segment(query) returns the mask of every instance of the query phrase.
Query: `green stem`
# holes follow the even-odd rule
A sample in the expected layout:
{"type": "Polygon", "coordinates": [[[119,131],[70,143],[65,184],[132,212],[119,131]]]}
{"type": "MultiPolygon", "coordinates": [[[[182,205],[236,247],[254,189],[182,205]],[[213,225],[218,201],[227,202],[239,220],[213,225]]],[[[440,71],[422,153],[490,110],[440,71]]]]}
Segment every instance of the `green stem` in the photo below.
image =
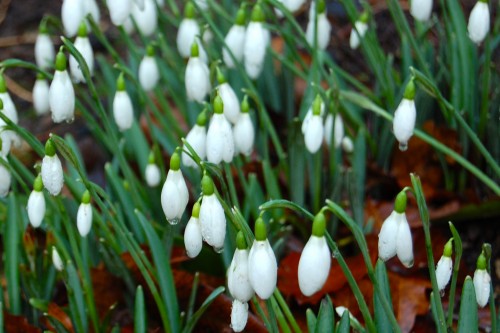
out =
{"type": "Polygon", "coordinates": [[[455,261],[453,267],[453,273],[450,288],[448,305],[447,324],[448,327],[452,327],[455,297],[458,275],[462,253],[462,242],[460,236],[454,226],[450,221],[449,223],[450,229],[452,233],[455,251],[455,261]]]}
{"type": "Polygon", "coordinates": [[[298,324],[297,323],[294,316],[291,312],[290,309],[287,304],[280,292],[278,288],[276,288],[273,293],[274,297],[277,301],[284,313],[288,321],[291,325],[294,332],[297,333],[301,333],[302,331],[298,324]]]}

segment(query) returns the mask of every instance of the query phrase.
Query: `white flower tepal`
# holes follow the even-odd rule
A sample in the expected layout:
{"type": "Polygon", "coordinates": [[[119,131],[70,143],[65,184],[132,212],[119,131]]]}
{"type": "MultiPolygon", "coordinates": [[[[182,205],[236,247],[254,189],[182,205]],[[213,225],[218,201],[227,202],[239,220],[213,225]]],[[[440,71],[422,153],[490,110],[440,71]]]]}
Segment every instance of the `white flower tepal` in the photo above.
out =
{"type": "Polygon", "coordinates": [[[317,47],[321,50],[325,50],[328,45],[330,41],[331,25],[326,15],[326,6],[323,0],[319,0],[316,5],[316,1],[311,4],[312,8],[316,7],[316,11],[312,13],[317,13],[317,31],[315,31],[315,19],[314,15],[310,15],[308,23],[306,29],[306,38],[311,47],[314,47],[315,43],[315,37],[316,35],[317,47]]]}
{"type": "Polygon", "coordinates": [[[237,299],[235,299],[232,304],[231,317],[231,328],[232,328],[234,332],[242,332],[245,327],[248,320],[248,303],[246,302],[242,302],[237,299]]]}
{"type": "Polygon", "coordinates": [[[123,25],[131,13],[132,7],[132,0],[107,0],[106,2],[110,15],[112,23],[116,26],[123,25]]]}
{"type": "Polygon", "coordinates": [[[413,17],[417,20],[422,21],[427,21],[430,19],[432,11],[433,4],[433,0],[412,0],[411,3],[410,12],[413,17]]]}
{"type": "Polygon", "coordinates": [[[84,5],[83,0],[64,0],[61,9],[61,18],[66,36],[69,37],[74,37],[77,33],[79,27],[81,23],[84,19],[85,13],[85,9],[84,5]]]}
{"type": "MultiPolygon", "coordinates": [[[[206,158],[206,149],[207,131],[205,126],[206,122],[206,112],[204,111],[197,117],[197,122],[189,132],[186,137],[186,141],[196,153],[202,161],[206,158]]],[[[184,151],[188,148],[184,147],[182,155],[182,162],[185,166],[194,167],[198,167],[197,163],[184,151]]]]}
{"type": "Polygon", "coordinates": [[[354,27],[351,31],[349,43],[350,43],[350,46],[353,50],[358,48],[362,39],[366,33],[368,29],[368,13],[364,12],[359,19],[355,23],[354,27]]]}
{"type": "Polygon", "coordinates": [[[477,267],[474,273],[473,281],[475,290],[476,298],[477,302],[480,307],[484,307],[488,303],[490,294],[491,283],[491,279],[490,275],[487,270],[487,263],[485,255],[482,253],[478,258],[477,263],[477,267]]]}
{"type": "Polygon", "coordinates": [[[28,218],[30,223],[34,228],[38,228],[40,226],[45,215],[46,207],[45,199],[42,191],[43,189],[43,184],[42,179],[40,175],[38,175],[34,183],[33,190],[28,198],[27,207],[28,218]]]}
{"type": "Polygon", "coordinates": [[[472,10],[469,18],[468,27],[468,31],[470,39],[476,44],[480,44],[485,38],[489,31],[490,27],[490,15],[489,6],[487,0],[479,0],[476,4],[472,10]]]}
{"type": "Polygon", "coordinates": [[[187,97],[189,100],[193,100],[202,103],[207,95],[211,91],[210,75],[208,67],[205,62],[202,61],[199,56],[199,50],[197,42],[192,44],[191,51],[191,57],[189,58],[185,73],[185,85],[187,97]]]}
{"type": "Polygon", "coordinates": [[[77,227],[79,232],[82,237],[86,237],[90,231],[92,226],[93,214],[92,207],[90,203],[90,194],[87,189],[82,196],[82,201],[78,209],[77,216],[77,227]]]}
{"type": "Polygon", "coordinates": [[[234,60],[239,63],[243,60],[243,55],[245,39],[246,29],[244,25],[245,23],[245,10],[240,8],[237,13],[234,25],[230,28],[224,40],[225,45],[222,51],[223,58],[225,65],[229,68],[233,68],[237,65],[234,60]],[[232,58],[230,52],[232,53],[235,59],[232,58]]]}
{"type": "Polygon", "coordinates": [[[178,50],[180,54],[183,58],[188,58],[191,54],[191,46],[196,40],[195,38],[200,35],[200,28],[195,18],[195,10],[194,6],[191,2],[187,2],[184,12],[184,17],[181,22],[178,29],[176,41],[178,50]]]}
{"type": "Polygon", "coordinates": [[[242,112],[239,117],[233,129],[233,133],[235,148],[235,153],[241,153],[244,155],[249,156],[252,151],[255,138],[255,129],[251,118],[249,114],[249,108],[248,99],[245,95],[241,108],[242,112]]]}
{"type": "Polygon", "coordinates": [[[224,106],[220,96],[216,96],[214,102],[214,114],[208,130],[206,146],[207,160],[212,163],[219,164],[222,160],[228,163],[232,161],[234,153],[234,144],[233,135],[230,124],[224,115],[224,106]]]}
{"type": "Polygon", "coordinates": [[[42,161],[41,170],[41,175],[43,184],[50,194],[54,196],[58,195],[61,192],[64,182],[62,165],[56,153],[56,150],[52,139],[48,139],[45,146],[45,156],[42,161]]]}
{"type": "Polygon", "coordinates": [[[215,194],[215,188],[212,179],[205,174],[202,179],[202,183],[203,197],[200,209],[200,217],[199,215],[202,236],[206,243],[212,246],[216,252],[222,251],[226,232],[226,221],[223,208],[216,195],[215,194]]]}
{"type": "Polygon", "coordinates": [[[236,238],[237,247],[227,273],[228,283],[228,289],[233,297],[241,302],[247,302],[254,296],[254,291],[250,283],[249,278],[248,259],[249,253],[243,233],[239,231],[236,238]]]}
{"type": "Polygon", "coordinates": [[[144,7],[142,10],[134,3],[132,6],[132,15],[137,24],[138,29],[143,35],[147,36],[151,36],[157,29],[158,19],[157,10],[157,6],[154,0],[144,0],[144,7]]]}
{"type": "Polygon", "coordinates": [[[44,23],[42,23],[39,30],[39,33],[36,39],[34,49],[35,61],[37,66],[45,70],[49,69],[54,63],[55,57],[55,53],[53,44],[49,34],[48,33],[46,27],[44,23]]]}
{"type": "Polygon", "coordinates": [[[264,14],[259,4],[256,4],[253,9],[252,14],[252,19],[247,28],[246,31],[243,50],[244,54],[244,63],[246,72],[251,79],[257,79],[262,71],[266,54],[266,50],[270,40],[270,32],[263,26],[264,18],[264,14]]]}
{"type": "Polygon", "coordinates": [[[180,169],[180,155],[175,151],[172,155],[170,162],[170,169],[169,171],[161,192],[161,202],[164,213],[168,222],[173,225],[178,224],[186,208],[189,198],[189,193],[181,170],[180,169]]]}
{"type": "Polygon", "coordinates": [[[396,110],[394,115],[393,124],[393,131],[396,138],[399,142],[399,149],[403,151],[407,150],[408,142],[412,135],[415,127],[416,119],[416,109],[414,100],[415,92],[415,87],[412,79],[408,84],[405,91],[404,97],[400,104],[396,110]]]}
{"type": "Polygon", "coordinates": [[[148,46],[147,50],[147,54],[143,58],[139,66],[138,77],[142,88],[146,91],[150,91],[154,89],[158,82],[160,77],[159,72],[158,66],[155,59],[154,54],[154,50],[152,46],[148,46]]]}
{"type": "Polygon", "coordinates": [[[37,115],[41,115],[45,114],[49,111],[50,107],[49,102],[49,86],[47,80],[41,76],[36,79],[33,89],[33,100],[34,108],[37,114],[37,115]]]}
{"type": "Polygon", "coordinates": [[[55,123],[59,123],[63,121],[70,122],[74,120],[75,99],[75,95],[72,83],[66,68],[67,64],[67,59],[63,52],[60,51],[57,55],[56,60],[56,70],[53,79],[49,88],[49,104],[52,115],[52,119],[55,123]]]}
{"type": "Polygon", "coordinates": [[[149,187],[155,187],[160,183],[161,179],[161,174],[158,165],[153,162],[154,163],[148,163],[145,170],[145,180],[149,187]]]}
{"type": "MultiPolygon", "coordinates": [[[[78,35],[75,40],[74,46],[81,54],[88,68],[89,72],[92,77],[94,68],[94,55],[92,47],[87,35],[87,30],[86,25],[83,21],[79,28],[78,35]]],[[[69,61],[71,74],[74,82],[85,82],[82,70],[75,57],[71,55],[69,61]]]]}
{"type": "Polygon", "coordinates": [[[200,209],[201,206],[199,202],[196,202],[193,207],[192,215],[187,224],[185,229],[184,236],[184,242],[187,254],[191,258],[195,258],[201,252],[202,248],[202,238],[201,227],[199,219],[200,209]]]}
{"type": "Polygon", "coordinates": [[[113,116],[116,124],[120,131],[124,131],[132,127],[134,119],[134,114],[132,102],[126,90],[125,82],[124,78],[123,73],[118,76],[117,82],[117,90],[114,97],[113,104],[113,116]]]}
{"type": "Polygon", "coordinates": [[[56,248],[56,247],[53,246],[52,249],[52,260],[53,264],[57,271],[61,271],[64,269],[64,265],[62,259],[59,254],[56,248]]]}
{"type": "Polygon", "coordinates": [[[15,124],[19,123],[18,122],[18,114],[17,109],[7,89],[7,87],[4,76],[0,72],[0,99],[3,103],[1,109],[0,107],[0,112],[2,112],[15,124]]]}
{"type": "MultiPolygon", "coordinates": [[[[0,164],[0,198],[6,197],[8,195],[10,188],[12,180],[12,177],[10,171],[2,164],[0,164]]],[[[5,156],[1,155],[0,156],[1,160],[2,159],[6,162],[7,160],[5,156]]]]}
{"type": "Polygon", "coordinates": [[[224,115],[228,121],[235,125],[241,112],[240,103],[236,94],[230,85],[226,82],[224,78],[220,78],[220,84],[217,88],[217,91],[223,102],[224,108],[224,115]]]}

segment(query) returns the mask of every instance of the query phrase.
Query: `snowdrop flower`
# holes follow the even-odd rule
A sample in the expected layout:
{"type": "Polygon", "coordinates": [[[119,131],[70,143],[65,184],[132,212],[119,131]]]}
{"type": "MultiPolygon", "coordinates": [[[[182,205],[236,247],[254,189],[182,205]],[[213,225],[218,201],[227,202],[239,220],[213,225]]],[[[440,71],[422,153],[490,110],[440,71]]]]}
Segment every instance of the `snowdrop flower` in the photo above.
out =
{"type": "Polygon", "coordinates": [[[298,279],[301,292],[306,296],[311,296],[322,288],[329,274],[331,262],[331,254],[324,235],[325,232],[326,222],[324,214],[321,212],[315,216],[312,229],[312,234],[303,250],[299,261],[298,270],[298,279]]]}
{"type": "Polygon", "coordinates": [[[61,163],[56,153],[56,149],[52,141],[49,137],[45,145],[45,156],[42,161],[41,170],[41,176],[43,184],[50,194],[54,196],[58,195],[62,190],[64,178],[63,177],[63,171],[61,163]]]}
{"type": "Polygon", "coordinates": [[[489,31],[490,27],[490,14],[488,2],[487,0],[479,0],[473,8],[470,14],[468,25],[468,30],[470,39],[476,44],[480,44],[485,38],[489,31]]]}
{"type": "Polygon", "coordinates": [[[123,25],[131,13],[132,9],[132,0],[107,0],[106,2],[110,15],[112,23],[116,26],[123,25]]]}
{"type": "Polygon", "coordinates": [[[188,222],[185,229],[184,236],[184,242],[187,254],[190,258],[194,258],[201,252],[202,246],[202,235],[200,221],[199,222],[200,208],[201,206],[199,202],[196,202],[193,207],[191,217],[188,222]]]}
{"type": "Polygon", "coordinates": [[[161,204],[165,215],[168,222],[172,225],[178,224],[186,208],[189,198],[189,194],[182,172],[180,169],[180,157],[178,153],[174,152],[171,157],[170,164],[170,170],[168,171],[166,179],[161,192],[161,204]]]}
{"type": "Polygon", "coordinates": [[[45,214],[46,209],[46,205],[44,196],[42,191],[43,189],[43,184],[42,179],[40,175],[38,175],[34,182],[33,189],[29,196],[26,209],[27,209],[28,217],[30,223],[34,228],[38,228],[41,224],[45,214]]]}
{"type": "Polygon", "coordinates": [[[192,2],[187,2],[185,8],[184,13],[184,17],[181,22],[178,29],[177,33],[177,37],[176,41],[178,50],[180,54],[183,58],[188,58],[191,54],[191,47],[194,42],[196,36],[200,35],[200,28],[197,21],[195,19],[195,8],[192,2]]]}
{"type": "Polygon", "coordinates": [[[91,198],[88,190],[86,190],[82,196],[82,200],[77,212],[77,227],[81,237],[86,237],[90,231],[92,224],[93,214],[92,207],[90,203],[91,198]]]}
{"type": "Polygon", "coordinates": [[[233,129],[233,133],[235,148],[235,153],[241,153],[247,156],[251,153],[253,147],[255,136],[255,129],[249,114],[249,109],[248,98],[249,97],[245,96],[241,106],[241,113],[233,129]]]}
{"type": "Polygon", "coordinates": [[[360,40],[363,38],[366,33],[368,29],[368,21],[369,17],[367,12],[363,12],[359,19],[355,22],[354,26],[356,26],[351,31],[350,37],[350,41],[349,41],[351,49],[355,50],[356,49],[358,48],[360,44],[360,40]]]}
{"type": "Polygon", "coordinates": [[[411,3],[410,12],[411,14],[416,20],[424,22],[429,20],[432,12],[433,2],[432,0],[412,0],[411,3]]]}
{"type": "Polygon", "coordinates": [[[246,28],[245,27],[245,10],[242,8],[240,8],[236,15],[235,23],[231,27],[225,37],[224,42],[225,45],[222,50],[223,60],[225,64],[228,68],[234,68],[236,64],[243,60],[243,55],[245,39],[246,28]],[[231,56],[231,52],[234,57],[234,61],[231,56]]]}
{"type": "Polygon", "coordinates": [[[191,56],[188,61],[185,73],[185,84],[187,97],[189,100],[193,100],[202,103],[206,96],[210,92],[211,88],[209,69],[205,62],[202,61],[199,56],[199,49],[198,45],[195,41],[191,47],[191,56]]]}
{"type": "Polygon", "coordinates": [[[194,0],[194,1],[197,5],[198,6],[203,10],[207,10],[209,8],[208,5],[207,0],[194,0]]]}
{"type": "MultiPolygon", "coordinates": [[[[10,130],[5,129],[6,124],[4,120],[0,118],[0,157],[5,157],[9,154],[12,142],[13,132],[10,130]]],[[[3,102],[1,98],[0,99],[0,112],[3,113],[3,102]]]]}
{"type": "MultiPolygon", "coordinates": [[[[308,126],[309,126],[310,120],[311,120],[313,115],[313,112],[314,100],[313,103],[309,108],[306,113],[306,115],[302,123],[301,130],[304,135],[306,131],[308,126]]],[[[320,116],[323,117],[325,111],[325,107],[324,103],[321,103],[320,110],[320,116]]]]}
{"type": "Polygon", "coordinates": [[[155,162],[154,152],[153,154],[152,150],[149,156],[148,163],[146,167],[145,172],[145,178],[147,183],[149,187],[155,187],[160,183],[161,177],[160,171],[158,166],[155,162]]]}
{"type": "Polygon", "coordinates": [[[342,143],[341,143],[343,150],[347,153],[352,153],[354,149],[354,145],[352,140],[350,137],[346,136],[342,139],[342,143]]]}
{"type": "MultiPolygon", "coordinates": [[[[321,114],[321,110],[322,100],[318,93],[313,103],[312,110],[312,115],[307,121],[307,123],[303,129],[304,138],[306,147],[310,153],[316,153],[319,149],[321,145],[323,138],[323,134],[324,130],[323,126],[323,122],[321,114]]],[[[306,120],[303,121],[306,122],[306,120]]]]}
{"type": "Polygon", "coordinates": [[[217,88],[217,94],[221,97],[224,107],[224,115],[229,122],[235,124],[241,112],[240,107],[240,103],[237,96],[233,89],[226,80],[224,76],[217,67],[217,74],[219,85],[217,88]]]}
{"type": "Polygon", "coordinates": [[[328,146],[331,146],[332,134],[332,129],[333,131],[334,148],[338,148],[340,146],[345,135],[343,122],[342,117],[339,113],[335,116],[330,113],[326,116],[325,124],[325,128],[324,132],[325,140],[328,146]]]}
{"type": "Polygon", "coordinates": [[[404,190],[396,197],[394,210],[391,214],[383,223],[379,236],[378,249],[380,258],[385,261],[388,260],[397,254],[398,258],[405,267],[409,267],[413,266],[413,255],[411,231],[405,215],[407,197],[404,190]]]}
{"type": "Polygon", "coordinates": [[[239,231],[236,238],[237,247],[227,273],[228,279],[228,288],[232,296],[237,300],[244,303],[248,302],[254,296],[254,290],[251,285],[249,279],[248,259],[249,251],[243,233],[239,231]]]}
{"type": "Polygon", "coordinates": [[[56,248],[57,247],[52,246],[52,260],[53,264],[57,271],[62,271],[64,268],[63,262],[56,248]]]}
{"type": "Polygon", "coordinates": [[[93,20],[97,23],[99,23],[100,19],[100,11],[98,6],[96,0],[83,0],[84,2],[84,9],[85,17],[88,13],[89,14],[91,15],[93,20]]]}
{"type": "Polygon", "coordinates": [[[491,283],[491,279],[490,275],[487,270],[487,261],[484,253],[482,253],[478,258],[475,272],[474,273],[473,281],[475,290],[476,298],[477,302],[480,307],[484,307],[488,303],[490,294],[491,283]]]}
{"type": "Polygon", "coordinates": [[[134,0],[134,1],[137,6],[141,11],[144,10],[145,6],[145,1],[143,0],[134,0]]]}
{"type": "MultiPolygon", "coordinates": [[[[1,162],[0,164],[0,198],[6,197],[9,192],[12,179],[12,177],[10,172],[1,162]]],[[[4,162],[8,162],[5,156],[0,154],[0,158],[4,160],[4,162]]],[[[1,141],[0,139],[0,143],[1,145],[1,141]]]]}
{"type": "MultiPolygon", "coordinates": [[[[92,46],[87,35],[87,27],[84,21],[79,28],[78,35],[75,40],[74,45],[76,49],[80,52],[88,67],[89,72],[92,77],[94,68],[94,55],[93,51],[92,46]]],[[[70,67],[71,75],[75,83],[82,82],[86,82],[79,64],[76,59],[76,58],[70,55],[69,63],[70,67]]]]}
{"type": "Polygon", "coordinates": [[[283,0],[283,5],[292,13],[293,13],[297,11],[301,8],[305,1],[306,0],[283,0]]]}
{"type": "Polygon", "coordinates": [[[15,124],[19,123],[18,122],[18,113],[15,105],[13,102],[7,89],[7,85],[6,84],[5,79],[2,73],[0,73],[0,99],[2,100],[3,104],[3,113],[15,124]]]}
{"type": "Polygon", "coordinates": [[[130,98],[126,90],[125,82],[123,73],[121,73],[117,80],[117,90],[114,97],[113,104],[113,113],[114,119],[120,131],[124,131],[131,128],[134,118],[133,106],[130,98]]]}
{"type": "Polygon", "coordinates": [[[274,253],[267,238],[266,225],[260,216],[255,223],[255,239],[251,248],[248,261],[249,269],[249,280],[252,287],[260,298],[264,300],[268,299],[273,294],[277,281],[277,261],[274,253]]]}
{"type": "Polygon", "coordinates": [[[52,115],[52,119],[55,123],[59,123],[63,121],[72,122],[74,118],[75,100],[75,95],[72,83],[66,68],[67,64],[67,59],[61,49],[56,56],[55,73],[49,89],[49,104],[52,115]]]}
{"type": "Polygon", "coordinates": [[[37,74],[37,78],[34,85],[33,90],[33,102],[35,111],[37,115],[42,115],[48,112],[50,108],[49,101],[49,86],[47,81],[42,74],[37,74]]]}
{"type": "Polygon", "coordinates": [[[50,68],[53,64],[55,59],[55,53],[53,44],[49,34],[46,27],[45,21],[39,26],[39,32],[36,39],[34,48],[34,52],[36,65],[42,69],[46,70],[50,68]]]}
{"type": "Polygon", "coordinates": [[[328,45],[330,40],[331,26],[326,14],[326,6],[324,0],[320,0],[318,1],[314,1],[310,6],[315,6],[316,10],[315,13],[313,10],[313,13],[318,15],[309,15],[309,20],[306,29],[306,38],[311,47],[315,47],[315,34],[316,36],[317,47],[321,50],[325,50],[328,45]],[[317,20],[317,31],[315,31],[315,20],[317,20]]]}
{"type": "Polygon", "coordinates": [[[267,47],[270,41],[270,32],[264,27],[263,23],[265,19],[262,9],[258,2],[253,8],[251,20],[246,30],[243,48],[243,53],[245,68],[248,75],[251,79],[257,79],[263,69],[266,52],[267,47]]]}
{"type": "Polygon", "coordinates": [[[218,94],[214,100],[214,114],[210,123],[207,135],[206,147],[207,159],[210,163],[218,164],[222,161],[229,163],[232,161],[234,153],[234,142],[233,135],[230,124],[224,115],[224,105],[220,96],[218,94]]]}
{"type": "Polygon", "coordinates": [[[416,109],[414,100],[415,92],[415,86],[412,79],[407,85],[405,90],[404,97],[395,112],[393,122],[393,131],[396,138],[399,142],[399,149],[403,151],[407,150],[408,144],[408,140],[412,137],[415,126],[416,118],[416,109]]]}
{"type": "MultiPolygon", "coordinates": [[[[207,131],[205,126],[207,121],[206,116],[206,112],[204,109],[197,118],[197,122],[189,132],[185,140],[191,147],[202,161],[206,158],[206,145],[207,131]]],[[[182,163],[186,166],[197,168],[198,166],[196,162],[184,151],[188,148],[184,148],[182,155],[182,163]]]]}
{"type": "Polygon", "coordinates": [[[231,319],[231,328],[232,328],[234,332],[242,332],[245,327],[248,320],[248,303],[246,302],[242,302],[236,299],[234,299],[232,304],[231,319]]]}
{"type": "Polygon", "coordinates": [[[452,252],[452,238],[446,244],[444,248],[443,254],[437,264],[436,269],[436,276],[438,288],[440,291],[444,290],[450,279],[452,272],[453,263],[451,258],[452,252]]]}
{"type": "Polygon", "coordinates": [[[141,33],[147,37],[152,35],[156,31],[158,22],[157,11],[155,0],[143,0],[145,1],[143,10],[139,9],[138,5],[132,5],[132,16],[136,22],[138,28],[141,33]]]}
{"type": "Polygon", "coordinates": [[[154,89],[158,82],[160,77],[159,74],[159,70],[154,55],[154,49],[152,45],[149,45],[147,48],[146,54],[140,63],[139,68],[138,75],[141,86],[145,91],[150,91],[154,89]]]}
{"type": "Polygon", "coordinates": [[[226,231],[226,220],[223,208],[215,194],[215,188],[212,180],[208,175],[204,175],[202,179],[202,185],[203,197],[200,209],[200,213],[199,217],[201,226],[201,234],[206,243],[212,246],[216,252],[220,253],[223,248],[226,231]]]}
{"type": "Polygon", "coordinates": [[[85,9],[84,5],[83,0],[64,0],[61,9],[61,17],[66,37],[73,37],[77,34],[80,24],[84,19],[85,14],[85,9]]]}

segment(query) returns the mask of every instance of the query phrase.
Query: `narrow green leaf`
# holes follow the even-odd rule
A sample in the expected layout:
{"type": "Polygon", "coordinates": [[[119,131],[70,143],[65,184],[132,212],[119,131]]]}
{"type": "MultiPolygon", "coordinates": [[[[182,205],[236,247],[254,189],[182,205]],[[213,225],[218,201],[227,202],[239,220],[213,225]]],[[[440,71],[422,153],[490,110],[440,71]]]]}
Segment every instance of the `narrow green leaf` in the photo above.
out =
{"type": "Polygon", "coordinates": [[[317,324],[317,319],[314,313],[311,309],[307,309],[306,311],[306,315],[308,330],[309,333],[313,333],[315,332],[315,328],[317,324]]]}
{"type": "Polygon", "coordinates": [[[134,333],[144,333],[147,331],[146,318],[146,310],[144,297],[143,290],[140,284],[137,288],[136,292],[134,308],[134,333]]]}
{"type": "Polygon", "coordinates": [[[68,293],[70,301],[70,313],[71,317],[76,329],[77,333],[88,332],[88,327],[89,321],[86,314],[84,298],[83,291],[81,285],[80,279],[75,267],[71,261],[67,261],[65,265],[65,269],[67,273],[67,282],[66,286],[68,290],[68,293]]]}
{"type": "Polygon", "coordinates": [[[317,322],[315,328],[315,333],[329,332],[333,331],[334,323],[334,312],[332,303],[330,297],[327,295],[321,302],[320,308],[318,313],[317,322]]]}
{"type": "Polygon", "coordinates": [[[337,329],[336,328],[336,333],[349,333],[350,331],[350,318],[349,313],[346,309],[343,314],[339,322],[337,329]]]}
{"type": "MultiPolygon", "coordinates": [[[[378,332],[385,332],[389,333],[393,332],[392,327],[389,320],[387,315],[381,303],[380,297],[374,289],[373,301],[374,313],[374,318],[376,327],[378,332]]],[[[389,282],[386,267],[384,262],[379,258],[375,266],[375,277],[378,282],[381,291],[385,296],[386,300],[392,300],[390,290],[389,282]]],[[[391,310],[392,310],[392,302],[389,302],[391,310]]]]}
{"type": "Polygon", "coordinates": [[[185,327],[182,332],[187,333],[192,332],[196,324],[199,319],[207,309],[214,300],[225,291],[225,287],[219,286],[221,287],[216,288],[207,298],[203,303],[201,306],[187,322],[185,327]]]}
{"type": "Polygon", "coordinates": [[[282,199],[279,199],[275,200],[270,200],[259,206],[259,210],[269,210],[283,208],[289,209],[312,220],[314,216],[304,208],[294,202],[282,199]]]}
{"type": "Polygon", "coordinates": [[[7,283],[7,289],[9,300],[9,312],[15,315],[21,315],[21,297],[20,280],[19,261],[21,257],[20,249],[19,248],[21,239],[20,228],[21,219],[19,217],[19,208],[17,199],[14,193],[11,192],[8,199],[8,210],[7,215],[5,236],[4,240],[5,244],[5,272],[7,283]]]}
{"type": "Polygon", "coordinates": [[[473,282],[470,276],[467,276],[464,283],[462,292],[460,309],[459,316],[457,333],[463,333],[478,332],[478,315],[477,304],[474,286],[473,282]]]}

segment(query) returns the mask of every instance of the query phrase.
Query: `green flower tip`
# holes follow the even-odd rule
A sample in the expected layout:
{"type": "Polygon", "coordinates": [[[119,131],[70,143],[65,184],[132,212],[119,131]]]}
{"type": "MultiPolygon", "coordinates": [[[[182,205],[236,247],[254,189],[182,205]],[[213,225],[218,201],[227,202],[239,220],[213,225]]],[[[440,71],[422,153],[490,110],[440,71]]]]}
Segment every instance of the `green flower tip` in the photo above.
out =
{"type": "Polygon", "coordinates": [[[323,237],[325,232],[326,226],[326,220],[324,214],[320,211],[314,218],[312,229],[312,235],[316,236],[317,237],[323,237]]]}
{"type": "Polygon", "coordinates": [[[241,8],[237,11],[235,19],[235,25],[242,26],[244,26],[245,25],[246,15],[245,11],[243,7],[239,7],[241,8]]]}
{"type": "Polygon", "coordinates": [[[91,200],[91,196],[89,191],[87,190],[83,193],[81,201],[82,204],[89,204],[91,200]]]}
{"type": "Polygon", "coordinates": [[[214,99],[214,103],[213,105],[214,109],[214,113],[219,114],[223,114],[224,109],[224,105],[222,99],[218,94],[214,99]]]}
{"type": "Polygon", "coordinates": [[[197,218],[199,218],[199,216],[201,205],[198,200],[193,206],[192,211],[192,217],[197,218]]]}
{"type": "Polygon", "coordinates": [[[207,114],[206,110],[204,110],[198,115],[197,120],[197,122],[196,122],[198,126],[202,126],[202,127],[206,125],[207,121],[207,114]]]}
{"type": "Polygon", "coordinates": [[[326,4],[324,0],[318,0],[316,3],[316,13],[319,14],[324,13],[326,10],[326,4]]]}
{"type": "Polygon", "coordinates": [[[214,185],[213,181],[211,177],[205,174],[202,179],[201,183],[202,187],[203,195],[208,196],[213,194],[214,192],[214,185]]]}
{"type": "Polygon", "coordinates": [[[366,11],[365,11],[360,15],[359,20],[359,21],[364,23],[368,23],[369,19],[369,13],[366,11]]]}
{"type": "Polygon", "coordinates": [[[176,152],[174,152],[171,157],[170,162],[170,169],[174,171],[176,171],[180,169],[180,155],[176,152]]]}
{"type": "Polygon", "coordinates": [[[148,157],[148,164],[155,164],[155,156],[153,151],[151,151],[148,157]]]}
{"type": "Polygon", "coordinates": [[[404,96],[404,98],[410,100],[414,100],[416,89],[413,79],[411,79],[408,83],[405,89],[404,96]]]}
{"type": "Polygon", "coordinates": [[[447,257],[451,257],[452,256],[453,248],[452,243],[453,245],[453,238],[452,238],[445,244],[443,252],[443,256],[447,257]]]}
{"type": "Polygon", "coordinates": [[[227,81],[224,75],[218,66],[216,69],[217,75],[217,79],[219,84],[222,84],[227,82],[227,81]]]}
{"type": "Polygon", "coordinates": [[[155,55],[155,51],[154,46],[150,44],[150,45],[147,46],[146,51],[146,55],[150,57],[153,57],[155,55]]]}
{"type": "Polygon", "coordinates": [[[52,139],[49,138],[46,142],[45,147],[45,155],[48,156],[52,157],[53,156],[56,154],[56,148],[52,140],[52,139]]]}
{"type": "Polygon", "coordinates": [[[194,5],[190,0],[186,5],[184,11],[184,18],[191,19],[192,19],[195,17],[195,13],[196,9],[194,5]]]}
{"type": "Polygon", "coordinates": [[[397,196],[395,200],[395,205],[394,209],[396,212],[401,214],[405,212],[407,203],[407,196],[405,190],[402,190],[397,196]]]}
{"type": "Polygon", "coordinates": [[[199,49],[198,45],[196,41],[194,41],[191,46],[191,53],[190,53],[192,58],[200,56],[199,55],[199,49]]]}
{"type": "Polygon", "coordinates": [[[41,192],[43,189],[43,183],[40,173],[35,179],[33,186],[33,190],[37,192],[41,192]]]}
{"type": "Polygon", "coordinates": [[[237,234],[236,239],[236,243],[237,247],[239,250],[243,250],[247,249],[247,244],[244,235],[242,231],[239,231],[237,234]]]}
{"type": "Polygon", "coordinates": [[[248,113],[250,108],[248,100],[248,96],[246,95],[245,95],[241,104],[241,112],[244,113],[248,113]]]}
{"type": "Polygon", "coordinates": [[[56,58],[55,65],[55,69],[58,71],[62,71],[66,70],[67,66],[67,59],[63,51],[64,50],[60,50],[57,55],[56,58]]]}
{"type": "Polygon", "coordinates": [[[117,79],[116,83],[117,89],[117,91],[124,91],[126,90],[126,86],[124,76],[123,72],[122,74],[121,72],[117,79]]]}
{"type": "Polygon", "coordinates": [[[7,88],[5,80],[3,73],[0,73],[0,93],[4,93],[7,92],[7,88]]]}
{"type": "Polygon", "coordinates": [[[487,262],[486,258],[483,253],[481,253],[477,260],[476,268],[479,270],[486,270],[487,266],[487,262]]]}
{"type": "Polygon", "coordinates": [[[78,37],[87,37],[87,26],[85,20],[83,20],[80,25],[78,29],[78,37]]]}
{"type": "Polygon", "coordinates": [[[41,73],[37,73],[36,78],[38,80],[45,80],[45,76],[41,73]]]}
{"type": "Polygon", "coordinates": [[[38,34],[48,34],[48,30],[46,22],[46,20],[42,20],[39,26],[38,32],[40,33],[38,34]]]}
{"type": "Polygon", "coordinates": [[[480,0],[477,2],[480,2],[488,4],[489,1],[487,0],[480,0]]]}
{"type": "Polygon", "coordinates": [[[322,100],[320,95],[318,94],[317,94],[313,102],[313,115],[321,115],[321,108],[322,100]]]}
{"type": "Polygon", "coordinates": [[[267,238],[267,233],[266,226],[262,218],[260,217],[256,220],[255,225],[255,237],[257,241],[265,241],[267,238]]]}
{"type": "Polygon", "coordinates": [[[263,11],[262,8],[258,2],[253,8],[251,16],[251,21],[254,22],[264,22],[265,20],[265,16],[263,11]]]}

